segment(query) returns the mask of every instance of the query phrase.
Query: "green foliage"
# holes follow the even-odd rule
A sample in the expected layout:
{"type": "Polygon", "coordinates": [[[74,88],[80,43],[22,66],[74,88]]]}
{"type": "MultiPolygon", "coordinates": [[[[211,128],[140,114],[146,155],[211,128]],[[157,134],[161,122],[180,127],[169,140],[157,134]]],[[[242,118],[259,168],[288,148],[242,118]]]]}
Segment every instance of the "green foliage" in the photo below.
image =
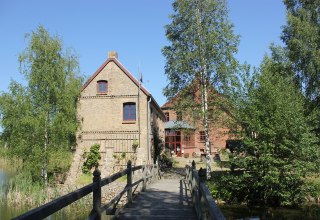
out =
{"type": "Polygon", "coordinates": [[[163,145],[163,141],[159,134],[159,129],[158,129],[154,127],[153,132],[153,147],[152,152],[154,160],[154,163],[158,163],[156,162],[160,159],[160,155],[162,151],[164,146],[163,145]]]}
{"type": "MultiPolygon", "coordinates": [[[[1,186],[5,188],[0,188],[0,203],[2,205],[14,208],[15,211],[11,213],[8,213],[8,217],[13,218],[17,215],[37,207],[65,194],[64,190],[62,191],[55,186],[51,186],[45,189],[42,184],[33,181],[29,172],[20,172],[14,177],[4,186],[1,186]],[[6,194],[1,194],[4,190],[6,194]]],[[[56,219],[79,219],[79,216],[85,218],[91,210],[87,207],[92,201],[92,195],[89,195],[73,203],[67,207],[55,213],[53,216],[56,219]]],[[[68,189],[69,192],[74,191],[74,189],[68,189]]],[[[90,177],[90,181],[86,183],[92,182],[92,177],[90,177]]]]}
{"type": "Polygon", "coordinates": [[[119,163],[120,161],[121,160],[122,160],[126,158],[126,152],[121,152],[123,153],[113,153],[113,158],[117,160],[119,163]]]}
{"type": "Polygon", "coordinates": [[[233,26],[228,18],[228,14],[227,5],[225,0],[207,0],[203,1],[183,0],[176,0],[173,4],[174,13],[170,16],[172,23],[166,26],[166,37],[172,44],[163,48],[162,53],[166,59],[165,72],[169,80],[169,84],[164,88],[164,93],[168,98],[172,97],[189,85],[199,74],[199,72],[206,70],[205,77],[209,82],[222,92],[230,82],[234,72],[237,67],[237,62],[233,55],[237,52],[237,48],[239,41],[239,36],[235,36],[233,32],[233,26]]]}
{"type": "Polygon", "coordinates": [[[300,86],[305,88],[305,92],[311,100],[315,99],[320,97],[320,56],[318,48],[320,47],[320,37],[319,30],[320,26],[319,19],[319,13],[318,8],[320,7],[320,3],[318,0],[314,1],[304,0],[285,0],[284,2],[286,6],[288,14],[287,15],[287,23],[283,28],[282,38],[288,49],[288,56],[293,64],[296,76],[299,80],[300,86]]]}
{"type": "Polygon", "coordinates": [[[216,108],[221,101],[217,95],[216,91],[227,94],[230,85],[236,82],[235,72],[238,68],[238,63],[234,57],[239,43],[239,36],[234,35],[232,23],[228,20],[228,12],[227,5],[225,0],[207,0],[203,1],[183,0],[176,0],[173,4],[174,13],[170,17],[172,21],[166,28],[166,36],[171,44],[163,48],[162,52],[166,60],[165,70],[169,83],[164,90],[164,94],[170,99],[174,97],[174,108],[176,112],[183,112],[184,120],[190,120],[194,119],[196,127],[201,117],[206,124],[210,108],[211,116],[218,115],[220,108],[216,108]]]}
{"type": "Polygon", "coordinates": [[[66,180],[67,174],[71,166],[73,155],[71,151],[67,149],[61,149],[61,150],[49,153],[48,169],[49,179],[51,179],[57,182],[62,183],[66,180]]]}
{"type": "Polygon", "coordinates": [[[230,161],[233,171],[228,175],[221,177],[219,187],[231,194],[223,195],[227,201],[245,202],[249,204],[257,204],[277,206],[288,206],[300,204],[308,193],[308,188],[305,179],[306,176],[318,171],[316,164],[319,162],[319,150],[316,144],[317,139],[314,134],[307,118],[304,113],[304,98],[296,86],[294,82],[293,78],[283,73],[284,66],[272,59],[266,57],[261,66],[261,73],[256,75],[251,81],[246,83],[248,86],[246,94],[242,94],[242,103],[239,107],[239,115],[241,119],[241,124],[244,146],[242,151],[236,151],[230,161]]]}
{"type": "MultiPolygon", "coordinates": [[[[228,12],[226,0],[175,0],[172,5],[174,13],[170,17],[172,23],[166,26],[166,36],[171,45],[163,47],[162,53],[166,59],[165,72],[169,82],[164,89],[164,95],[173,101],[174,109],[178,115],[184,116],[184,119],[177,119],[190,122],[194,120],[193,127],[203,127],[205,134],[205,148],[208,156],[211,151],[209,132],[209,112],[212,119],[217,115],[220,109],[216,107],[220,97],[217,92],[227,95],[230,85],[236,81],[235,73],[238,68],[238,63],[234,56],[237,51],[239,40],[239,36],[235,36],[233,32],[233,26],[228,18],[228,12]]],[[[207,179],[210,175],[209,164],[210,158],[207,156],[207,179]]]]}
{"type": "Polygon", "coordinates": [[[85,155],[85,161],[82,168],[82,172],[85,174],[91,173],[90,172],[93,167],[97,167],[101,158],[100,150],[100,146],[99,144],[95,144],[90,147],[90,152],[86,154],[85,155]]]}
{"type": "Polygon", "coordinates": [[[301,90],[307,98],[306,108],[306,112],[311,118],[310,123],[314,124],[314,130],[320,139],[320,55],[319,51],[320,43],[320,36],[319,31],[320,27],[319,18],[320,14],[319,13],[320,1],[298,0],[284,0],[287,10],[287,24],[284,26],[281,38],[285,44],[288,51],[287,56],[290,60],[292,62],[293,74],[301,90]]]}
{"type": "Polygon", "coordinates": [[[42,179],[45,184],[48,182],[48,177],[54,177],[56,172],[61,172],[66,170],[68,166],[64,164],[64,158],[56,154],[58,152],[63,153],[69,151],[71,147],[75,145],[75,133],[79,125],[76,114],[77,102],[82,80],[77,76],[78,68],[77,58],[69,51],[63,52],[63,47],[60,38],[51,36],[41,25],[37,30],[27,35],[28,45],[24,51],[19,55],[20,69],[27,81],[27,85],[24,86],[14,81],[11,82],[8,93],[1,93],[0,102],[1,125],[3,128],[2,137],[8,148],[11,155],[22,159],[25,165],[24,168],[30,172],[33,181],[39,181],[42,179]]]}
{"type": "Polygon", "coordinates": [[[221,113],[220,102],[222,102],[216,91],[227,94],[229,88],[236,80],[235,73],[238,68],[238,63],[234,57],[239,43],[239,36],[234,35],[232,23],[228,20],[228,12],[227,5],[225,0],[186,1],[182,0],[176,0],[173,4],[174,13],[170,17],[172,21],[166,28],[166,34],[167,38],[171,44],[163,48],[162,52],[166,60],[165,70],[169,83],[164,90],[164,94],[170,99],[174,97],[174,107],[175,111],[181,114],[183,111],[184,120],[194,121],[194,125],[198,126],[199,121],[202,117],[204,123],[208,123],[207,119],[215,119],[221,113]]]}
{"type": "Polygon", "coordinates": [[[4,204],[6,204],[12,207],[19,208],[35,207],[48,202],[50,198],[54,198],[56,193],[54,190],[50,192],[46,189],[39,183],[34,182],[30,173],[26,172],[24,173],[20,172],[13,178],[10,181],[5,187],[6,192],[7,192],[4,196],[0,198],[4,204]]]}
{"type": "Polygon", "coordinates": [[[139,146],[139,141],[137,139],[133,140],[133,142],[132,147],[134,152],[136,152],[136,151],[139,146]]]}

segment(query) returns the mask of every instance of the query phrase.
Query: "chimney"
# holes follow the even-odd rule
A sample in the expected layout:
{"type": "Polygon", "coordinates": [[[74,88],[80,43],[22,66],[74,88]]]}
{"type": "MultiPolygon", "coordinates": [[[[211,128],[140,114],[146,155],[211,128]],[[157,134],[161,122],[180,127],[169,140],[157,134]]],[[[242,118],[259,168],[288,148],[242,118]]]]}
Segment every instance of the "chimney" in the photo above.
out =
{"type": "Polygon", "coordinates": [[[118,53],[115,51],[109,51],[108,54],[108,58],[113,58],[118,59],[118,53]]]}

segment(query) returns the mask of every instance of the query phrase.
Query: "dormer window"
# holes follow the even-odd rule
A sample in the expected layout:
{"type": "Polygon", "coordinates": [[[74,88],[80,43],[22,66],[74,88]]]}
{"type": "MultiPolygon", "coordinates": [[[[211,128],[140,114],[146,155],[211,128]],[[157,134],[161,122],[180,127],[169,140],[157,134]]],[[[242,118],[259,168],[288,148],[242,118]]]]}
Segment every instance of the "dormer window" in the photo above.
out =
{"type": "Polygon", "coordinates": [[[108,81],[104,80],[101,80],[97,82],[97,92],[99,93],[103,93],[101,94],[106,93],[107,93],[108,89],[108,81]]]}

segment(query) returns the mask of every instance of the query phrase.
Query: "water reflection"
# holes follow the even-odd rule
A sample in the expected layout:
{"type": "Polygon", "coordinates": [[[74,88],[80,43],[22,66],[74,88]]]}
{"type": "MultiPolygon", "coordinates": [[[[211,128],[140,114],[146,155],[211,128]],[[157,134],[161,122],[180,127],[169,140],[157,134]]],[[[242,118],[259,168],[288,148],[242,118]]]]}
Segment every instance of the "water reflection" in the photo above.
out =
{"type": "MultiPolygon", "coordinates": [[[[5,186],[13,176],[13,172],[7,171],[0,168],[0,196],[1,198],[4,194],[6,190],[5,191],[5,186]]],[[[8,219],[12,218],[15,214],[14,209],[13,209],[9,207],[3,202],[1,202],[0,205],[0,219],[8,219]]]]}

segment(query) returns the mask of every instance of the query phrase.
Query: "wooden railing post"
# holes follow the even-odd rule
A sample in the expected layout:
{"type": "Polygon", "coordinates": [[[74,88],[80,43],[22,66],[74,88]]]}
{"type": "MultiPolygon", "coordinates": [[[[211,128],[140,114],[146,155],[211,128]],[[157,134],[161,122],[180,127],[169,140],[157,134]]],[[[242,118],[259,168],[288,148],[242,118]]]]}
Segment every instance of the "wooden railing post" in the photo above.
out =
{"type": "Polygon", "coordinates": [[[199,209],[200,219],[206,219],[206,216],[204,204],[202,204],[203,196],[201,190],[201,183],[205,182],[206,176],[206,169],[204,169],[201,167],[198,172],[198,184],[197,182],[198,186],[198,193],[199,197],[198,201],[199,205],[199,209]]]}
{"type": "Polygon", "coordinates": [[[99,169],[97,168],[96,168],[93,173],[93,183],[95,183],[93,191],[93,211],[97,214],[97,218],[95,219],[99,220],[101,219],[101,215],[100,211],[101,205],[101,173],[99,169]]]}
{"type": "Polygon", "coordinates": [[[192,162],[192,170],[196,169],[196,164],[194,160],[192,162]]]}
{"type": "Polygon", "coordinates": [[[191,182],[191,187],[192,185],[191,190],[193,191],[196,186],[197,182],[195,180],[194,173],[193,171],[196,170],[196,164],[194,160],[192,162],[192,167],[190,168],[191,170],[190,178],[191,182]],[[193,182],[195,181],[195,183],[193,182]]]}
{"type": "Polygon", "coordinates": [[[144,165],[143,178],[142,192],[143,191],[147,190],[146,189],[147,179],[146,180],[147,172],[147,167],[148,166],[144,165]]]}
{"type": "MultiPolygon", "coordinates": [[[[131,186],[132,184],[132,163],[130,159],[127,164],[127,171],[128,169],[127,178],[127,186],[131,186]]],[[[132,203],[132,187],[129,187],[128,191],[127,192],[127,201],[128,203],[132,203]]]]}

